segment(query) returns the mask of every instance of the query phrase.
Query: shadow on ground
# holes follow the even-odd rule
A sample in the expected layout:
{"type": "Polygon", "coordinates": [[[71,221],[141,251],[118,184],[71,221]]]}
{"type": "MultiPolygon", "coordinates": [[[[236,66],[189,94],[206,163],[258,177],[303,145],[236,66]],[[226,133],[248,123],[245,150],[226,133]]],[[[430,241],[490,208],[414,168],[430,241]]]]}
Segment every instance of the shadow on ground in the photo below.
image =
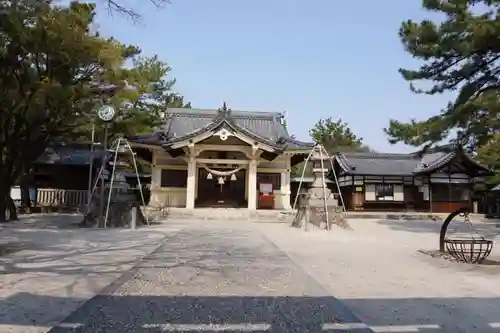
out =
{"type": "MultiPolygon", "coordinates": [[[[45,216],[30,217],[27,222],[22,220],[3,225],[0,231],[0,274],[17,274],[29,272],[40,273],[51,273],[67,275],[86,273],[100,273],[100,269],[109,273],[109,268],[102,269],[108,257],[113,257],[113,253],[140,251],[147,253],[143,248],[146,240],[152,244],[157,242],[163,237],[170,233],[169,227],[152,232],[146,227],[136,230],[127,230],[115,228],[105,229],[87,229],[64,227],[72,224],[80,219],[78,215],[56,216],[51,215],[45,216]]],[[[123,256],[123,259],[113,261],[113,265],[134,263],[137,259],[123,256]]],[[[171,223],[171,227],[176,229],[177,224],[171,223]]]]}
{"type": "MultiPolygon", "coordinates": [[[[434,233],[439,235],[440,229],[443,223],[442,221],[424,220],[415,220],[411,221],[397,220],[380,220],[376,222],[381,225],[386,226],[395,231],[403,231],[419,233],[434,233]]],[[[456,233],[461,234],[476,234],[476,232],[486,238],[491,239],[500,236],[500,228],[495,223],[487,222],[472,222],[472,228],[468,227],[464,222],[464,218],[456,217],[450,224],[448,228],[448,234],[452,235],[456,233]]]]}
{"type": "Polygon", "coordinates": [[[0,229],[21,229],[26,228],[49,229],[73,229],[78,228],[78,224],[83,220],[83,215],[76,213],[46,213],[48,214],[40,213],[30,214],[20,215],[18,220],[0,224],[0,229]]]}
{"type": "MultiPolygon", "coordinates": [[[[380,309],[385,309],[385,313],[366,320],[366,325],[354,316],[340,314],[346,312],[333,297],[263,297],[215,296],[211,297],[199,296],[127,296],[101,295],[93,298],[72,314],[62,323],[51,329],[49,333],[79,333],[172,332],[296,332],[375,332],[400,333],[421,332],[425,333],[464,332],[498,333],[500,326],[498,313],[493,310],[499,306],[500,299],[460,298],[354,299],[342,301],[349,307],[380,314],[380,309]],[[455,310],[448,319],[433,315],[433,309],[444,307],[455,310]],[[427,309],[426,313],[421,315],[397,310],[413,308],[417,311],[427,309]],[[452,316],[460,317],[460,323],[467,322],[467,327],[454,326],[452,316]],[[492,309],[491,313],[479,313],[476,309],[492,309]],[[411,318],[419,317],[418,322],[411,318]]],[[[43,309],[44,305],[64,302],[54,297],[33,295],[21,293],[3,301],[8,303],[27,302],[43,309]]],[[[0,322],[0,325],[34,326],[38,324],[20,317],[12,322],[0,322]]]]}

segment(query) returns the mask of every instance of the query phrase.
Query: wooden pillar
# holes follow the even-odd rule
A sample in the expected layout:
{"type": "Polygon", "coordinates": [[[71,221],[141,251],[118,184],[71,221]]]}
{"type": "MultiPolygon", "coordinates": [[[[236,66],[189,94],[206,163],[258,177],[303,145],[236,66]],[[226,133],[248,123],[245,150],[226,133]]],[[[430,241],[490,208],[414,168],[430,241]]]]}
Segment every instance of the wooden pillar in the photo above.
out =
{"type": "Polygon", "coordinates": [[[290,157],[287,157],[286,162],[286,170],[284,170],[281,174],[281,186],[280,191],[282,195],[282,201],[283,209],[287,210],[291,209],[290,198],[291,191],[290,188],[290,178],[291,166],[290,157]]]}
{"type": "Polygon", "coordinates": [[[432,201],[432,189],[431,178],[429,174],[428,176],[428,188],[429,206],[429,212],[431,213],[433,212],[432,201]]]}
{"type": "Polygon", "coordinates": [[[248,209],[251,210],[256,210],[257,206],[257,162],[254,158],[249,162],[248,175],[248,209]]]}
{"type": "Polygon", "coordinates": [[[194,156],[190,156],[188,162],[187,188],[186,191],[186,208],[191,209],[195,208],[194,207],[195,200],[196,182],[197,178],[196,171],[197,171],[196,164],[196,159],[194,156]]]}
{"type": "Polygon", "coordinates": [[[160,194],[158,190],[161,188],[162,176],[162,168],[156,166],[156,158],[157,152],[155,149],[153,152],[153,161],[151,173],[150,195],[149,206],[163,206],[165,203],[161,201],[164,199],[160,194]]]}

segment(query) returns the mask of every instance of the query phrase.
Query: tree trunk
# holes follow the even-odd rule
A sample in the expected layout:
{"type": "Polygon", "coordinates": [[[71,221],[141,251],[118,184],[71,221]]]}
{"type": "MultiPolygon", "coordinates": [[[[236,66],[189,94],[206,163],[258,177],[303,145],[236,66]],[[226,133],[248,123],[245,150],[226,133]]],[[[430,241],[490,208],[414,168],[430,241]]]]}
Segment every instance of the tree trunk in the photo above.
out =
{"type": "Polygon", "coordinates": [[[0,194],[0,223],[2,222],[6,222],[7,220],[6,211],[7,209],[6,200],[5,196],[0,194]]]}
{"type": "Polygon", "coordinates": [[[0,196],[4,200],[0,200],[0,223],[5,222],[19,220],[16,208],[14,202],[10,196],[10,192],[8,195],[3,194],[5,195],[0,196]]]}
{"type": "Polygon", "coordinates": [[[10,193],[7,199],[7,207],[9,210],[9,221],[12,221],[19,220],[14,202],[10,196],[10,193]]]}
{"type": "Polygon", "coordinates": [[[16,208],[12,199],[10,195],[12,183],[6,180],[10,180],[11,178],[4,177],[0,177],[0,222],[3,222],[15,220],[18,220],[16,208]],[[7,209],[10,212],[7,216],[7,209]]]}

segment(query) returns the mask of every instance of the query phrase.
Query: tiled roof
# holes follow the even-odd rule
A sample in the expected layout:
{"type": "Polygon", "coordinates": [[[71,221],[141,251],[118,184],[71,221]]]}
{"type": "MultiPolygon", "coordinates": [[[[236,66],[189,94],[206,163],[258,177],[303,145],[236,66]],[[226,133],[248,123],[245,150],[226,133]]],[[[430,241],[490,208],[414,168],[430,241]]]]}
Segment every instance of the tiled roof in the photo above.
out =
{"type": "Polygon", "coordinates": [[[36,160],[35,164],[48,164],[71,165],[89,165],[91,156],[94,158],[94,162],[100,160],[102,155],[102,151],[95,151],[91,153],[89,150],[79,148],[67,147],[54,147],[52,148],[47,148],[45,152],[36,160]]]}
{"type": "Polygon", "coordinates": [[[375,153],[347,153],[337,154],[334,158],[344,173],[355,175],[377,175],[381,176],[385,175],[406,176],[412,176],[416,174],[421,174],[429,172],[433,172],[444,166],[460,154],[460,158],[479,173],[487,173],[488,169],[475,162],[469,155],[462,151],[453,150],[455,151],[446,150],[444,151],[433,151],[421,154],[417,153],[405,154],[375,153]]]}
{"type": "Polygon", "coordinates": [[[155,133],[128,138],[132,141],[147,144],[155,144],[164,146],[176,142],[185,140],[208,131],[213,131],[224,125],[232,129],[259,141],[275,147],[286,148],[311,148],[313,144],[292,139],[282,122],[283,114],[274,112],[257,112],[203,109],[171,108],[165,114],[166,120],[165,124],[158,128],[155,133]]]}
{"type": "Polygon", "coordinates": [[[395,154],[363,153],[344,153],[342,154],[338,154],[334,157],[345,172],[350,174],[367,175],[412,175],[413,171],[417,168],[420,159],[408,154],[395,154]]]}

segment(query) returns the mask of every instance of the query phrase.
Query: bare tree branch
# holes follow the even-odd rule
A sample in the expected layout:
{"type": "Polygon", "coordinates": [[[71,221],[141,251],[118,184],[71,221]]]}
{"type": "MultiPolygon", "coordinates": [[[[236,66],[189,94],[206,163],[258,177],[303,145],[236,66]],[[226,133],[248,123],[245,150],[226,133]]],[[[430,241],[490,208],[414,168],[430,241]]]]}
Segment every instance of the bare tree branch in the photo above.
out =
{"type": "MultiPolygon", "coordinates": [[[[108,10],[111,16],[115,11],[133,20],[133,21],[137,21],[142,17],[134,8],[124,5],[121,0],[105,0],[108,10]]],[[[163,8],[172,2],[169,0],[147,0],[152,4],[159,9],[163,8]]]]}

